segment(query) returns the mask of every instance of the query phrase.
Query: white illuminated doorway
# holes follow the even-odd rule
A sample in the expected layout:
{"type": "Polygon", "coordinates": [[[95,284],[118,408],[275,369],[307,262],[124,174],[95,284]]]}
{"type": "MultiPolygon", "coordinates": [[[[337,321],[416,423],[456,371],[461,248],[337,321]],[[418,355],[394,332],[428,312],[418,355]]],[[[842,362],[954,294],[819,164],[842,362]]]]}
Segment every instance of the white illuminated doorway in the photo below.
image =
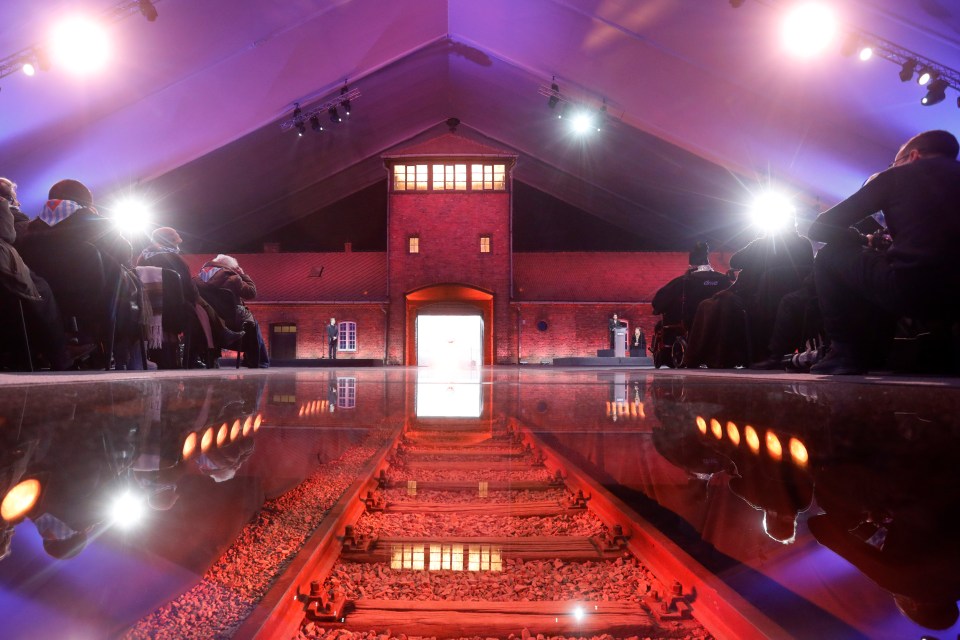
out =
{"type": "Polygon", "coordinates": [[[482,365],[483,357],[483,319],[478,315],[418,315],[416,323],[417,364],[422,367],[429,367],[453,370],[476,369],[482,365]]]}

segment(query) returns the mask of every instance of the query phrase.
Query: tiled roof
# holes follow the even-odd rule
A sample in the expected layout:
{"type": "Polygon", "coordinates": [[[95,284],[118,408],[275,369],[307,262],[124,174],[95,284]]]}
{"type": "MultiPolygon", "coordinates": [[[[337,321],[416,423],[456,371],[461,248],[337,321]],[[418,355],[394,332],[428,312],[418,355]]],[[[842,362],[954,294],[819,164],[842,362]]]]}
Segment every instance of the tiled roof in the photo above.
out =
{"type": "MultiPolygon", "coordinates": [[[[278,253],[232,254],[257,286],[257,302],[338,301],[387,300],[387,257],[385,252],[337,252],[333,253],[278,253]]],[[[194,274],[207,261],[215,257],[213,254],[184,255],[194,274]]]]}
{"type": "Polygon", "coordinates": [[[384,154],[384,158],[438,156],[485,156],[516,157],[518,153],[502,148],[496,148],[462,136],[448,133],[423,142],[414,143],[407,147],[401,147],[384,154]]]}
{"type": "MultiPolygon", "coordinates": [[[[557,252],[553,253],[515,253],[513,257],[514,271],[514,294],[517,301],[558,301],[585,302],[650,301],[661,286],[687,269],[688,253],[596,252],[557,252]]],[[[728,256],[716,254],[711,256],[711,262],[717,270],[726,270],[728,256]]]]}

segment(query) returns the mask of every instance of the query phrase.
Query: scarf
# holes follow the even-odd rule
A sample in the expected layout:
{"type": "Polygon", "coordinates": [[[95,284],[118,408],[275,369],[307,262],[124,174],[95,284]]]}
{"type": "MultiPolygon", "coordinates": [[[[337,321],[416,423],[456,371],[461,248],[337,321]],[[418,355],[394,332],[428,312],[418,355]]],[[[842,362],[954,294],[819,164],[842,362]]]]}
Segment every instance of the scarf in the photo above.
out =
{"type": "Polygon", "coordinates": [[[87,206],[71,200],[51,199],[46,202],[38,218],[42,220],[48,225],[52,227],[68,218],[77,211],[83,209],[87,209],[97,214],[96,209],[91,206],[87,206]]]}
{"type": "Polygon", "coordinates": [[[162,320],[163,296],[162,269],[158,267],[136,267],[137,274],[143,285],[144,297],[144,304],[143,315],[146,326],[147,342],[147,349],[160,349],[162,345],[162,320]]]}
{"type": "Polygon", "coordinates": [[[173,253],[177,254],[180,253],[179,249],[175,247],[170,247],[157,244],[151,244],[143,250],[140,257],[140,261],[148,260],[154,256],[167,253],[173,253]]]}
{"type": "Polygon", "coordinates": [[[205,265],[200,271],[198,275],[201,281],[206,283],[210,281],[216,273],[222,269],[221,267],[213,265],[205,265]]]}

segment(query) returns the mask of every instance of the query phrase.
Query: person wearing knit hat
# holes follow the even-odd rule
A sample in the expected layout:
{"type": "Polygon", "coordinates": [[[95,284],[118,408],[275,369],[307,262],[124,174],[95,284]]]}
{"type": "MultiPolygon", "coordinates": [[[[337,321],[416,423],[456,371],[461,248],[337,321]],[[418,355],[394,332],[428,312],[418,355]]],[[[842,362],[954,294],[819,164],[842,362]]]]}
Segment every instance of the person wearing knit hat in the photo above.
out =
{"type": "Polygon", "coordinates": [[[160,227],[151,234],[151,238],[152,242],[158,245],[168,247],[179,248],[179,246],[182,242],[182,239],[175,229],[168,227],[160,227]]]}

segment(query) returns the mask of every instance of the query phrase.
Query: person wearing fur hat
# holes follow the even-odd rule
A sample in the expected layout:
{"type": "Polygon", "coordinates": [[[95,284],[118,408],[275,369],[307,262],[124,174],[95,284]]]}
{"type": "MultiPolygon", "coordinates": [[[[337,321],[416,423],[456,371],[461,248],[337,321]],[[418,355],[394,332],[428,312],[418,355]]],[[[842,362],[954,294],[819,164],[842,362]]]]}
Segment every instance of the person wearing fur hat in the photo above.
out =
{"type": "Polygon", "coordinates": [[[226,289],[234,293],[239,302],[235,310],[235,317],[224,316],[225,311],[215,304],[213,305],[224,319],[228,327],[234,330],[244,330],[247,336],[244,351],[246,365],[251,368],[265,368],[269,366],[268,354],[258,325],[252,313],[243,302],[255,299],[257,292],[255,284],[251,277],[245,273],[235,258],[225,254],[219,254],[213,259],[205,263],[194,280],[201,295],[209,301],[215,296],[214,292],[219,289],[226,289]]]}

